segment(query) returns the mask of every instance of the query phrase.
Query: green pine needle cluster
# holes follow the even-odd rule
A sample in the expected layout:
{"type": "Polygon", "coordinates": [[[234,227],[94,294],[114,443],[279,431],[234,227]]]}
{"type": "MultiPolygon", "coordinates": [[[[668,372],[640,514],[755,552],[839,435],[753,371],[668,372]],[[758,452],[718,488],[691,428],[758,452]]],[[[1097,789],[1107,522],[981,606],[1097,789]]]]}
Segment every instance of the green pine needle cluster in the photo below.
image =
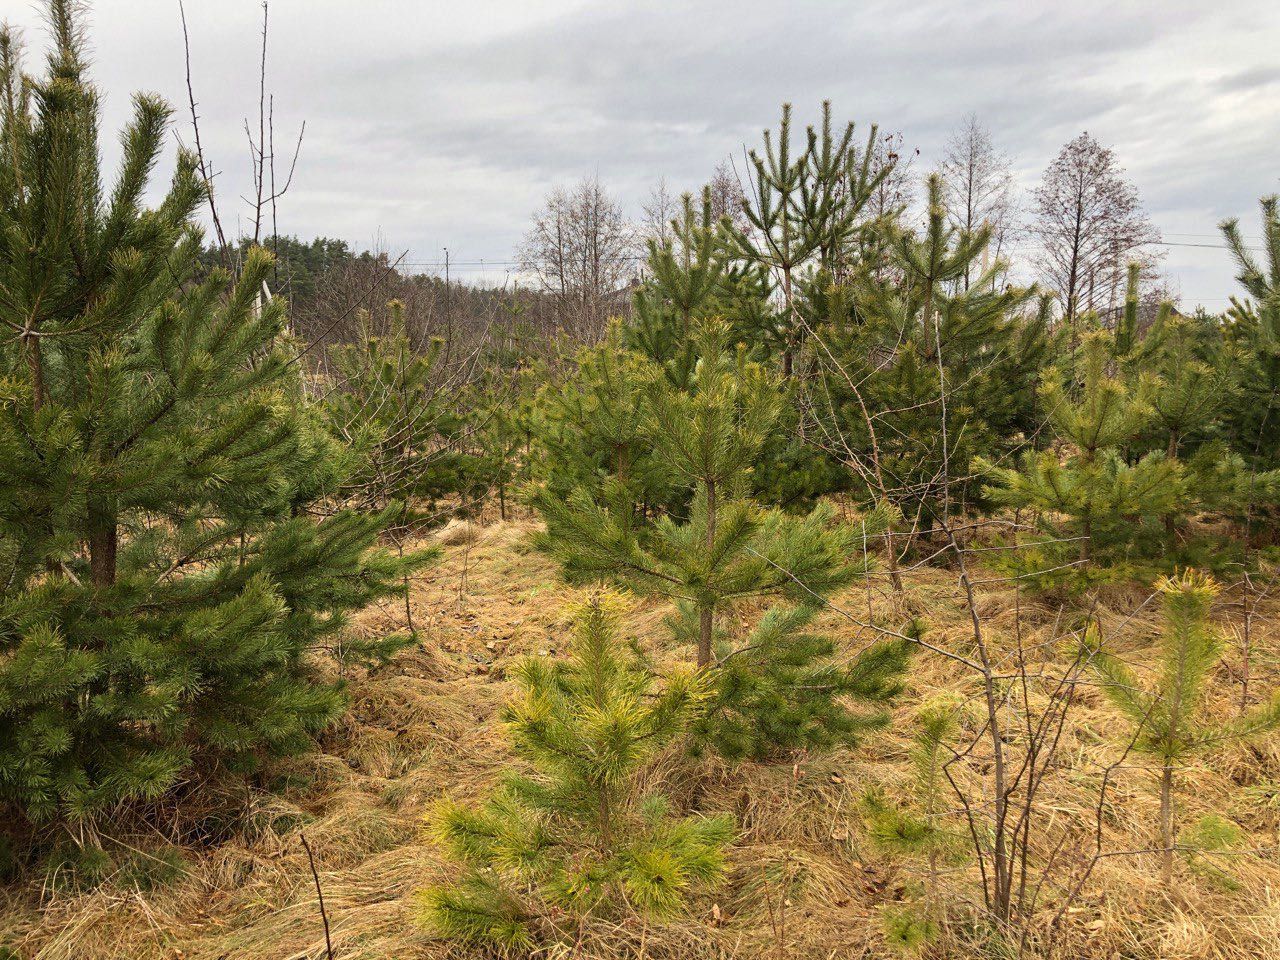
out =
{"type": "Polygon", "coordinates": [[[730,759],[768,760],[805,750],[825,751],[840,746],[856,746],[866,735],[884,727],[890,719],[889,706],[903,690],[902,678],[912,651],[911,640],[894,640],[875,644],[843,663],[831,638],[810,628],[818,608],[812,605],[771,607],[737,649],[726,643],[719,659],[715,691],[707,710],[694,727],[695,741],[730,759]]]}
{"type": "Polygon", "coordinates": [[[424,920],[443,935],[503,948],[528,948],[574,937],[586,919],[632,912],[657,921],[676,916],[693,892],[721,877],[724,848],[733,836],[730,821],[725,817],[676,816],[663,794],[643,791],[638,780],[651,759],[686,730],[708,695],[705,680],[689,672],[672,675],[659,687],[649,666],[623,639],[620,601],[598,593],[576,613],[572,648],[567,662],[528,659],[515,676],[521,692],[506,709],[505,722],[517,753],[534,768],[531,774],[510,774],[478,810],[445,800],[431,820],[435,837],[463,871],[458,880],[423,892],[424,920]]]}

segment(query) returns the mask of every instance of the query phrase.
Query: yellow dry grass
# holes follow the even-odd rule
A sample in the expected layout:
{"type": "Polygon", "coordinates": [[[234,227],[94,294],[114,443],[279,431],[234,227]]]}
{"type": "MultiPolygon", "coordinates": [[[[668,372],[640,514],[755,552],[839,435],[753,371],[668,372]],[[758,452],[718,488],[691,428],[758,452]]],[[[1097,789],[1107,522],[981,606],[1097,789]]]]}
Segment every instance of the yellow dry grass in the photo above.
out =
{"type": "MultiPolygon", "coordinates": [[[[444,560],[413,585],[411,615],[427,643],[383,668],[351,678],[352,710],[315,755],[289,765],[287,787],[241,797],[238,819],[217,843],[190,848],[187,875],[167,888],[146,892],[113,883],[77,896],[34,884],[0,891],[0,941],[25,960],[314,960],[325,956],[324,935],[302,834],[315,853],[338,960],[389,960],[481,956],[437,939],[414,922],[414,892],[449,870],[421,830],[422,816],[443,793],[478,799],[512,758],[495,716],[509,690],[506,670],[520,656],[560,656],[566,607],[579,593],[558,582],[554,566],[528,548],[528,521],[446,528],[444,560]]],[[[890,730],[856,749],[774,766],[736,766],[669,755],[652,771],[680,804],[734,815],[741,826],[724,886],[695,900],[686,918],[663,927],[634,922],[592,926],[578,956],[672,958],[868,958],[889,956],[876,916],[917,877],[913,868],[876,854],[863,839],[858,802],[869,784],[908,790],[909,720],[922,701],[941,694],[967,699],[978,692],[974,679],[949,660],[922,652],[890,730]]],[[[1160,889],[1154,854],[1104,858],[1056,934],[1028,955],[1066,960],[1240,960],[1280,956],[1280,859],[1272,852],[1231,857],[1231,886],[1183,869],[1172,897],[1160,889]]],[[[1098,691],[1083,687],[1043,797],[1045,845],[1067,831],[1069,859],[1090,853],[1100,773],[1118,754],[1123,728],[1098,691]]],[[[1251,803],[1245,787],[1280,778],[1280,747],[1275,742],[1226,746],[1181,774],[1180,817],[1187,822],[1209,812],[1228,815],[1247,828],[1254,848],[1273,845],[1276,811],[1251,803]]],[[[1020,626],[1023,644],[1052,666],[1062,655],[1051,641],[1068,627],[1063,615],[991,583],[979,597],[980,612],[996,649],[1009,651],[1020,626]]],[[[1104,813],[1104,847],[1114,851],[1152,847],[1157,804],[1149,773],[1118,770],[1104,813]]],[[[970,642],[966,607],[953,573],[925,569],[911,576],[909,606],[928,623],[930,642],[964,653],[970,642]]],[[[933,957],[1001,957],[1017,954],[981,938],[962,906],[979,902],[978,874],[967,864],[943,875],[955,918],[933,957]]],[[[1149,663],[1158,612],[1139,597],[1118,594],[1096,611],[1110,640],[1136,667],[1149,663]]],[[[852,652],[876,637],[855,621],[901,624],[882,583],[840,596],[826,623],[852,652]]],[[[1265,610],[1254,625],[1254,690],[1280,685],[1274,610],[1265,610]]],[[[630,624],[660,661],[689,655],[661,647],[663,606],[637,603],[630,624]]],[[[390,604],[366,613],[356,626],[370,633],[404,627],[404,608],[390,604]]],[[[1238,691],[1226,663],[1215,685],[1214,710],[1229,717],[1238,691]]],[[[983,756],[979,748],[965,784],[981,791],[983,756]]],[[[1042,921],[1053,914],[1057,892],[1047,889],[1042,921]]]]}

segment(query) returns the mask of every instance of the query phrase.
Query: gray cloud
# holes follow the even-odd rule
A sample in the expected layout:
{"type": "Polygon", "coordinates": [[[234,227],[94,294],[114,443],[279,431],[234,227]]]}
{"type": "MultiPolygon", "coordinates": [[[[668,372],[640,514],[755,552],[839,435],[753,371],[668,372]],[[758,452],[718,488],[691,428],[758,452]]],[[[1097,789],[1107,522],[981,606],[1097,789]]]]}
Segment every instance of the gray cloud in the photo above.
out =
{"type": "MultiPolygon", "coordinates": [[[[413,3],[403,0],[273,0],[270,69],[282,138],[305,116],[308,130],[296,186],[283,208],[283,225],[293,232],[335,234],[364,245],[379,235],[417,261],[435,260],[444,244],[463,259],[508,260],[531,212],[549,187],[594,171],[635,211],[660,175],[677,189],[693,187],[722,159],[758,141],[761,128],[775,124],[780,101],[793,100],[800,121],[812,120],[822,99],[829,97],[844,116],[902,131],[928,169],[961,115],[975,111],[1014,160],[1020,185],[1029,189],[1061,144],[1084,128],[1113,146],[1170,241],[1211,242],[1216,221],[1229,214],[1252,218],[1257,196],[1276,190],[1280,113],[1273,53],[1280,13],[1264,0],[1212,5],[1176,0],[1154,7],[1145,0],[923,2],[712,0],[691,4],[658,0],[413,3]]],[[[206,143],[225,172],[220,186],[228,204],[247,177],[240,120],[254,107],[257,0],[187,0],[206,143]]],[[[98,79],[110,94],[108,124],[119,125],[132,88],[155,89],[180,103],[185,100],[176,0],[100,0],[93,14],[98,79]]],[[[1186,296],[1217,306],[1232,290],[1231,270],[1222,251],[1171,247],[1167,265],[1186,296]]],[[[39,22],[31,8],[16,15],[20,25],[39,22]]]]}
{"type": "Polygon", "coordinates": [[[1280,83],[1280,67],[1270,66],[1257,66],[1231,73],[1218,79],[1215,85],[1219,90],[1229,93],[1241,91],[1250,91],[1265,87],[1270,87],[1280,83]]]}

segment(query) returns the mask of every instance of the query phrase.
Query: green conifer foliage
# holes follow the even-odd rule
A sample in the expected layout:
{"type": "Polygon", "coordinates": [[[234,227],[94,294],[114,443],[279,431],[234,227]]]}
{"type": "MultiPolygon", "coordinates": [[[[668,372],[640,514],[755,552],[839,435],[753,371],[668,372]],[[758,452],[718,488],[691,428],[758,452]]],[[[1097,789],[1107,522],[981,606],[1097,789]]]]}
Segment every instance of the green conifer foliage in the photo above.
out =
{"type": "Polygon", "coordinates": [[[157,208],[143,208],[146,185],[168,131],[169,109],[154,96],[136,96],[117,181],[108,189],[98,173],[98,95],[87,80],[76,4],[58,0],[50,6],[54,44],[44,78],[23,77],[13,35],[0,35],[0,331],[0,646],[0,798],[34,820],[91,818],[122,803],[165,792],[202,753],[245,764],[267,753],[299,750],[343,708],[341,689],[316,677],[307,653],[343,627],[347,613],[390,591],[409,566],[370,549],[387,517],[339,513],[317,523],[308,505],[337,484],[335,452],[319,417],[302,396],[298,366],[282,335],[284,303],[258,300],[272,258],[252,250],[237,281],[219,269],[195,283],[201,241],[191,219],[206,192],[191,154],[180,153],[171,185],[157,208]]]}
{"type": "Polygon", "coordinates": [[[938,886],[941,868],[954,863],[963,848],[963,837],[943,820],[947,810],[944,764],[951,755],[947,743],[956,730],[956,704],[932,703],[922,708],[916,719],[916,730],[910,758],[913,772],[912,802],[892,802],[880,791],[870,791],[863,802],[869,838],[876,848],[889,855],[924,863],[926,872],[923,895],[918,901],[887,910],[885,914],[886,934],[889,941],[905,951],[917,951],[936,938],[942,917],[938,886]]]}
{"type": "Polygon", "coordinates": [[[1150,361],[1143,366],[1159,380],[1151,396],[1152,421],[1158,432],[1166,438],[1166,455],[1172,459],[1183,453],[1186,448],[1204,440],[1206,432],[1212,429],[1222,408],[1229,401],[1231,385],[1218,357],[1207,355],[1213,345],[1196,319],[1173,314],[1171,305],[1164,304],[1149,338],[1159,344],[1150,361]]]}
{"type": "Polygon", "coordinates": [[[771,131],[764,131],[762,151],[751,150],[749,157],[753,170],[753,196],[743,207],[750,229],[730,231],[736,255],[749,268],[776,279],[782,301],[779,309],[757,316],[757,343],[770,353],[781,356],[784,376],[790,377],[795,370],[798,353],[806,337],[806,325],[799,303],[803,283],[815,273],[826,281],[846,271],[866,230],[878,225],[864,216],[865,206],[890,169],[873,170],[872,161],[876,130],[873,126],[864,151],[853,147],[854,123],[847,123],[841,132],[833,131],[831,103],[823,102],[821,128],[807,128],[805,149],[797,151],[791,137],[791,104],[784,104],[776,141],[771,131]]]}
{"type": "Polygon", "coordinates": [[[1221,411],[1229,405],[1233,386],[1228,369],[1228,360],[1219,322],[1204,315],[1185,316],[1177,312],[1171,302],[1161,302],[1149,330],[1138,330],[1139,299],[1139,265],[1130,264],[1125,305],[1114,334],[1113,366],[1135,386],[1147,391],[1151,415],[1134,444],[1135,450],[1163,449],[1170,460],[1181,457],[1216,439],[1221,411]]]}
{"type": "Polygon", "coordinates": [[[1237,542],[1188,528],[1187,520],[1193,513],[1209,513],[1243,523],[1261,507],[1274,505],[1280,492],[1280,471],[1261,470],[1229,445],[1222,433],[1239,398],[1239,387],[1232,370],[1233,354],[1224,342],[1221,325],[1217,318],[1181,315],[1168,303],[1162,304],[1153,325],[1126,363],[1133,369],[1154,377],[1150,396],[1151,420],[1135,445],[1137,449],[1163,450],[1168,461],[1177,461],[1183,470],[1184,492],[1179,510],[1165,515],[1166,546],[1175,556],[1223,568],[1241,563],[1237,542]]]}
{"type": "Polygon", "coordinates": [[[672,221],[672,235],[664,244],[650,239],[647,263],[651,276],[635,295],[633,319],[624,330],[624,343],[661,365],[675,386],[685,387],[692,373],[694,321],[706,316],[716,306],[721,284],[726,278],[727,252],[721,228],[712,218],[710,188],[704,188],[700,209],[696,211],[691,195],[684,195],[682,216],[672,221]]]}
{"type": "Polygon", "coordinates": [[[435,339],[423,353],[413,349],[405,328],[403,303],[388,302],[389,328],[383,336],[374,332],[368,312],[361,310],[359,342],[331,347],[328,354],[336,384],[327,397],[327,410],[333,433],[350,451],[356,465],[346,476],[341,494],[364,510],[382,510],[397,503],[395,526],[404,532],[431,519],[442,496],[465,493],[469,465],[456,440],[465,428],[456,409],[454,393],[445,389],[448,374],[439,367],[443,342],[435,339]]]}
{"type": "MultiPolygon", "coordinates": [[[[1144,374],[1130,381],[1116,372],[1112,337],[1097,330],[1083,338],[1078,375],[1081,384],[1076,390],[1060,369],[1050,369],[1041,390],[1041,400],[1062,447],[1024,453],[1019,469],[1000,467],[980,458],[975,468],[991,480],[985,492],[994,503],[1020,508],[1030,508],[1064,519],[1061,525],[1049,525],[1057,540],[1074,542],[1079,562],[1125,559],[1133,553],[1132,545],[1151,533],[1153,523],[1169,514],[1185,512],[1188,505],[1183,467],[1160,451],[1152,451],[1131,464],[1127,449],[1152,419],[1151,396],[1158,382],[1144,374]]],[[[1047,556],[1067,562],[1063,551],[1050,550],[1047,556]]]]}
{"type": "Polygon", "coordinates": [[[889,721],[888,705],[900,693],[910,647],[907,643],[881,643],[843,664],[830,637],[810,629],[817,605],[772,606],[736,650],[728,645],[719,664],[715,689],[707,709],[694,728],[695,742],[708,744],[725,758],[767,760],[801,750],[820,750],[856,745],[865,734],[883,728],[889,721]]]}
{"type": "Polygon", "coordinates": [[[645,430],[652,394],[661,392],[660,384],[665,381],[661,367],[650,359],[623,346],[621,332],[615,327],[601,344],[580,350],[571,370],[562,380],[548,384],[537,397],[532,417],[537,450],[531,473],[541,483],[544,497],[561,501],[575,493],[590,498],[595,506],[614,512],[626,528],[644,517],[666,509],[679,509],[687,505],[687,496],[681,495],[667,465],[655,455],[645,430]]]}
{"type": "Polygon", "coordinates": [[[858,525],[837,525],[830,505],[821,505],[804,516],[761,507],[749,497],[751,468],[778,418],[784,397],[778,382],[741,350],[729,352],[726,323],[711,319],[701,323],[694,376],[687,391],[673,389],[664,377],[651,381],[638,437],[677,485],[692,497],[687,516],[663,514],[653,524],[636,528],[622,513],[602,505],[594,490],[579,488],[563,498],[547,487],[535,494],[535,502],[547,523],[539,546],[558,559],[571,579],[616,582],[640,593],[677,601],[676,636],[694,643],[699,668],[737,660],[720,672],[718,708],[699,729],[730,755],[760,756],[811,737],[816,744],[852,737],[866,722],[845,714],[848,696],[863,697],[873,710],[892,694],[907,653],[902,644],[874,648],[851,664],[837,667],[830,659],[831,647],[801,629],[812,611],[779,612],[761,626],[759,646],[721,631],[733,606],[747,597],[766,597],[809,608],[866,572],[866,538],[880,535],[887,519],[881,511],[872,512],[858,525]],[[798,726],[776,731],[778,702],[784,702],[798,726]]]}
{"type": "Polygon", "coordinates": [[[424,920],[445,935],[501,948],[528,948],[556,941],[576,942],[587,917],[611,918],[630,910],[658,921],[676,916],[691,892],[721,877],[724,849],[733,837],[728,817],[676,816],[667,797],[643,790],[638,778],[651,758],[685,729],[707,696],[705,680],[689,672],[673,675],[659,688],[648,665],[624,643],[618,600],[597,595],[577,613],[570,659],[559,664],[532,658],[516,674],[521,693],[507,708],[505,720],[518,754],[532,766],[532,774],[511,774],[479,810],[443,802],[434,819],[435,836],[464,872],[456,881],[423,893],[424,920]]]}
{"type": "Polygon", "coordinates": [[[1247,297],[1233,300],[1227,315],[1232,352],[1230,362],[1234,377],[1234,399],[1225,411],[1226,428],[1233,447],[1253,469],[1269,470],[1280,467],[1280,417],[1276,417],[1280,386],[1280,200],[1273,196],[1261,200],[1261,219],[1263,260],[1259,260],[1245,240],[1235,219],[1224,221],[1221,228],[1239,268],[1237,277],[1247,297]]]}
{"type": "Polygon", "coordinates": [[[821,353],[821,396],[815,405],[821,437],[860,470],[859,490],[870,500],[892,500],[906,516],[939,515],[944,498],[961,508],[976,500],[977,487],[968,468],[971,458],[1010,450],[1038,427],[1034,384],[1047,349],[1042,318],[1022,314],[1034,291],[997,284],[1003,265],[996,260],[979,269],[991,239],[989,226],[966,232],[949,225],[939,176],[929,179],[929,214],[923,230],[913,231],[895,222],[882,227],[887,269],[857,271],[847,282],[812,292],[811,305],[828,349],[821,353]]]}
{"type": "Polygon", "coordinates": [[[754,169],[755,203],[744,203],[744,212],[753,229],[753,234],[740,233],[738,237],[740,253],[745,259],[775,274],[783,297],[782,310],[775,315],[775,347],[783,358],[784,373],[790,376],[800,333],[794,315],[797,275],[818,247],[821,235],[809,228],[803,205],[805,196],[824,194],[828,191],[805,190],[809,159],[807,151],[795,151],[791,133],[791,104],[783,104],[776,145],[770,130],[763,132],[763,155],[753,150],[748,154],[754,169]]]}
{"type": "Polygon", "coordinates": [[[1212,670],[1224,647],[1224,636],[1209,623],[1209,611],[1219,588],[1211,579],[1188,572],[1180,576],[1161,580],[1156,586],[1163,596],[1165,623],[1159,646],[1160,662],[1154,685],[1146,685],[1123,661],[1094,645],[1087,653],[1109,699],[1135,727],[1134,748],[1154,758],[1159,770],[1161,874],[1165,886],[1172,885],[1176,832],[1174,802],[1176,772],[1192,758],[1225,741],[1256,736],[1280,726],[1280,695],[1273,696],[1272,701],[1225,724],[1213,723],[1204,716],[1205,696],[1212,670]]]}
{"type": "Polygon", "coordinates": [[[1078,538],[1077,561],[1107,561],[1113,568],[1062,572],[1070,554],[1063,543],[1046,544],[1011,561],[1020,574],[1058,567],[1058,572],[1033,578],[1039,583],[1059,582],[1077,586],[1094,578],[1188,556],[1224,565],[1238,563],[1239,555],[1221,540],[1188,531],[1188,520],[1195,514],[1212,513],[1240,520],[1252,506],[1274,502],[1280,487],[1280,473],[1258,470],[1218,438],[1223,411],[1234,405],[1229,354],[1216,324],[1206,318],[1180,316],[1169,303],[1162,304],[1149,330],[1138,331],[1138,273],[1136,264],[1130,271],[1125,308],[1112,337],[1102,330],[1086,335],[1076,358],[1075,383],[1058,368],[1046,374],[1040,398],[1062,447],[1024,455],[1021,470],[994,470],[995,488],[987,490],[996,502],[1066,515],[1067,524],[1050,528],[1057,537],[1078,538]]]}
{"type": "Polygon", "coordinates": [[[654,593],[691,604],[698,620],[698,664],[711,664],[714,615],[729,602],[745,596],[779,594],[806,602],[850,581],[858,573],[853,565],[855,530],[829,530],[830,509],[821,509],[802,519],[760,509],[747,498],[747,478],[756,455],[780,413],[782,394],[764,369],[727,349],[727,329],[722,321],[704,321],[699,337],[697,373],[689,391],[673,390],[662,380],[649,381],[644,393],[645,403],[634,435],[678,485],[693,495],[689,515],[682,520],[666,514],[639,536],[580,487],[564,497],[547,488],[537,494],[536,503],[548,524],[540,545],[563,563],[567,574],[578,579],[617,579],[641,593],[654,593]]]}
{"type": "MultiPolygon", "coordinates": [[[[623,329],[623,343],[661,366],[673,388],[690,391],[697,359],[697,328],[706,317],[720,317],[728,326],[728,343],[743,346],[754,359],[765,363],[770,357],[776,310],[771,300],[772,287],[767,268],[758,262],[728,263],[733,241],[726,224],[712,221],[710,191],[704,190],[700,211],[695,210],[691,196],[685,195],[683,217],[672,221],[671,239],[664,244],[650,241],[648,264],[650,276],[635,296],[633,316],[623,329]]],[[[831,457],[805,440],[796,384],[790,384],[790,395],[780,407],[777,427],[764,439],[752,473],[752,491],[763,502],[787,507],[810,506],[822,495],[840,489],[845,475],[831,457]]]]}
{"type": "Polygon", "coordinates": [[[472,461],[469,470],[471,481],[468,497],[497,495],[501,520],[507,520],[511,488],[518,483],[529,480],[531,473],[531,455],[537,390],[535,384],[536,368],[531,366],[503,377],[497,370],[485,378],[463,398],[472,405],[476,426],[471,432],[472,461]]]}
{"type": "Polygon", "coordinates": [[[1133,353],[1139,342],[1138,329],[1138,317],[1140,305],[1139,287],[1140,265],[1135,262],[1128,266],[1125,303],[1121,314],[1117,321],[1115,332],[1115,352],[1118,357],[1127,358],[1133,353]]]}

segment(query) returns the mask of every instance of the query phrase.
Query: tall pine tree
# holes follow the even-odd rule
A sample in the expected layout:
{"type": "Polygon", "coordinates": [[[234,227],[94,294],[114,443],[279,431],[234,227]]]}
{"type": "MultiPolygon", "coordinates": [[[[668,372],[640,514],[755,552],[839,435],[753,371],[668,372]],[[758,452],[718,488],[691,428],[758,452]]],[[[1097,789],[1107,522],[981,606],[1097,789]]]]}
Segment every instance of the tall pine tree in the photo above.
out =
{"type": "Polygon", "coordinates": [[[907,517],[939,516],[946,498],[958,509],[975,503],[979,491],[968,465],[973,457],[1010,451],[1037,428],[1034,383],[1047,348],[1042,317],[1023,313],[1034,292],[997,284],[1003,265],[987,256],[992,233],[988,225],[969,231],[952,226],[945,210],[942,180],[934,174],[928,181],[929,204],[923,229],[913,230],[896,221],[882,226],[885,265],[857,270],[844,282],[815,292],[809,301],[827,348],[821,352],[821,391],[814,406],[819,436],[859,475],[856,490],[869,500],[894,502],[907,517]]]}

